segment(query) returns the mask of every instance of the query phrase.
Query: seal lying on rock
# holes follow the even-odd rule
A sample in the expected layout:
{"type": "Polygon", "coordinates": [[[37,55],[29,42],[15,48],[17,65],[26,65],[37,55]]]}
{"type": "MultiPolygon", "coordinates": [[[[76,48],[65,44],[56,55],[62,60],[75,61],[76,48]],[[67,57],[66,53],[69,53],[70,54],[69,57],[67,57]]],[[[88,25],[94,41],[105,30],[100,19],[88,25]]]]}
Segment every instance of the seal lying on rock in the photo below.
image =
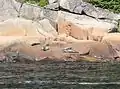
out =
{"type": "MultiPolygon", "coordinates": [[[[40,42],[35,42],[34,38],[33,36],[33,40],[30,36],[30,38],[26,37],[24,39],[20,37],[16,39],[18,39],[21,41],[19,42],[12,38],[14,40],[11,40],[12,44],[7,44],[8,43],[7,39],[4,39],[4,44],[6,44],[8,45],[2,46],[3,42],[1,45],[2,49],[0,49],[1,56],[0,54],[0,56],[1,60],[5,60],[3,59],[8,58],[8,60],[18,60],[22,62],[25,60],[26,61],[39,61],[43,60],[47,58],[50,60],[57,60],[73,61],[82,60],[82,58],[89,58],[98,59],[102,61],[103,60],[109,59],[110,60],[114,60],[119,59],[120,56],[119,55],[120,52],[118,51],[120,47],[118,46],[120,45],[114,42],[114,46],[113,44],[111,48],[106,42],[105,44],[104,40],[101,42],[100,42],[89,40],[81,40],[74,42],[64,42],[63,40],[63,44],[61,41],[52,41],[48,44],[41,44],[32,46],[31,44],[38,43],[40,42]],[[27,41],[28,38],[31,41],[27,41]],[[117,47],[117,51],[116,49],[115,47],[117,47]]],[[[42,42],[40,43],[44,43],[46,42],[42,42]]],[[[11,37],[6,37],[9,38],[11,37]]],[[[108,38],[103,38],[106,39],[108,38]]],[[[117,42],[119,42],[118,40],[117,42]]],[[[39,40],[39,37],[38,38],[39,40]]]]}
{"type": "Polygon", "coordinates": [[[80,53],[72,49],[72,47],[66,47],[68,48],[64,48],[63,51],[65,53],[80,53]]]}

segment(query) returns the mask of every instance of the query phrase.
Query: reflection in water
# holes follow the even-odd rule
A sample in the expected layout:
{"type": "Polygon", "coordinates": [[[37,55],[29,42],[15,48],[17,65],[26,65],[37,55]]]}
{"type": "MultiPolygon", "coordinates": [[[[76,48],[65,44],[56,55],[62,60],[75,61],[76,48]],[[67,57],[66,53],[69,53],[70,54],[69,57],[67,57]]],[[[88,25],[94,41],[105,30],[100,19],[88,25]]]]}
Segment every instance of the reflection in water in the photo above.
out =
{"type": "Polygon", "coordinates": [[[30,63],[31,64],[25,63],[1,63],[0,66],[0,87],[2,88],[19,89],[17,88],[34,89],[75,89],[119,89],[120,85],[120,63],[110,62],[105,63],[93,62],[82,62],[84,61],[78,62],[62,62],[44,61],[40,61],[42,62],[30,63]]]}

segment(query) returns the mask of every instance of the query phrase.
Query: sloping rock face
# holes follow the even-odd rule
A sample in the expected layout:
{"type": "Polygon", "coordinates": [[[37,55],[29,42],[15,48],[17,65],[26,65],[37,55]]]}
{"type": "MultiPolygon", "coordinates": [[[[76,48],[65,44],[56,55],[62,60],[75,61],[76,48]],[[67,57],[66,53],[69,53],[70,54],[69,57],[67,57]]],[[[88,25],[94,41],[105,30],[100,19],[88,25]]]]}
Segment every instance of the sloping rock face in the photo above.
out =
{"type": "MultiPolygon", "coordinates": [[[[5,47],[4,48],[0,53],[3,53],[4,51],[5,56],[7,53],[7,55],[12,52],[13,53],[19,53],[20,55],[23,54],[25,55],[21,57],[30,57],[30,59],[34,61],[34,60],[39,61],[47,58],[50,59],[55,60],[53,59],[61,61],[60,60],[72,61],[81,60],[81,58],[90,57],[97,59],[98,61],[102,59],[104,60],[109,59],[109,60],[111,59],[113,60],[115,56],[116,58],[117,53],[113,51],[114,52],[109,51],[109,49],[107,45],[106,44],[94,41],[87,41],[85,40],[74,43],[67,43],[53,42],[49,43],[49,47],[50,49],[46,51],[42,50],[42,48],[44,44],[32,46],[31,43],[32,42],[29,42],[28,38],[24,37],[20,38],[16,38],[20,40],[19,41],[18,43],[15,39],[11,38],[14,43],[10,44],[5,47]],[[23,41],[26,39],[27,42],[23,41]],[[72,47],[72,49],[68,49],[70,48],[72,47]],[[99,49],[98,47],[99,45],[99,49]]],[[[35,40],[35,38],[30,38],[30,40],[35,40]]],[[[113,50],[112,48],[111,50],[113,50]]],[[[7,44],[7,41],[6,42],[7,44]]]]}
{"type": "Polygon", "coordinates": [[[37,6],[24,3],[25,2],[19,2],[19,0],[0,0],[0,39],[1,40],[0,47],[0,61],[4,61],[9,60],[23,62],[27,60],[34,61],[38,61],[47,59],[54,60],[76,61],[84,59],[95,61],[116,60],[120,60],[120,38],[120,34],[116,32],[118,32],[120,15],[119,14],[115,14],[103,9],[95,7],[92,5],[82,0],[49,0],[49,5],[42,7],[37,6]]]}
{"type": "Polygon", "coordinates": [[[108,33],[109,32],[115,29],[111,29],[115,27],[115,25],[114,24],[105,22],[106,21],[98,21],[95,19],[88,17],[84,15],[76,15],[68,13],[62,12],[59,13],[58,22],[58,32],[59,34],[66,33],[66,34],[71,36],[77,39],[82,40],[96,40],[96,41],[101,39],[101,37],[102,37],[108,33]]]}
{"type": "Polygon", "coordinates": [[[102,42],[107,44],[109,47],[110,48],[112,48],[114,52],[116,52],[117,55],[114,55],[114,56],[119,58],[120,56],[120,39],[119,41],[120,37],[120,33],[113,33],[109,34],[103,37],[103,38],[102,42]]]}
{"type": "Polygon", "coordinates": [[[18,3],[14,0],[0,0],[0,21],[2,21],[6,20],[10,18],[15,18],[19,16],[19,11],[21,4],[22,3],[18,3]]]}
{"type": "Polygon", "coordinates": [[[45,19],[40,21],[37,23],[33,21],[29,20],[21,19],[17,18],[19,19],[10,19],[5,21],[0,24],[0,36],[38,36],[49,37],[53,37],[57,35],[57,33],[54,28],[53,28],[49,22],[49,20],[45,19]],[[47,24],[47,28],[46,26],[47,24]]]}
{"type": "Polygon", "coordinates": [[[42,9],[36,6],[32,6],[27,4],[23,4],[21,7],[19,13],[21,14],[18,16],[22,17],[26,19],[35,20],[40,19],[38,20],[42,19],[41,14],[42,9]]]}
{"type": "Polygon", "coordinates": [[[113,13],[111,13],[106,10],[100,9],[102,8],[97,8],[90,4],[82,1],[83,0],[61,0],[60,3],[60,7],[69,11],[72,12],[79,14],[85,13],[86,15],[96,18],[107,18],[111,19],[114,18],[113,15],[114,17],[113,13]]]}

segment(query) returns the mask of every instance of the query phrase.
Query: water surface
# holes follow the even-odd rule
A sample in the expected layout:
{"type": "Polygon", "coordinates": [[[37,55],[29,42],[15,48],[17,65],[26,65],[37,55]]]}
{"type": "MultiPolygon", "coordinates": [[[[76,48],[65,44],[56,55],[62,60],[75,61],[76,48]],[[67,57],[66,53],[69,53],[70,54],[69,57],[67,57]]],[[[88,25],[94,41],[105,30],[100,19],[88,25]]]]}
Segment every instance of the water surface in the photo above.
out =
{"type": "Polygon", "coordinates": [[[118,62],[113,63],[113,62],[106,63],[92,62],[82,62],[84,61],[78,62],[62,62],[44,61],[40,61],[42,62],[28,63],[1,63],[0,66],[0,89],[4,88],[9,89],[20,89],[18,88],[27,89],[120,89],[120,63],[118,62]]]}

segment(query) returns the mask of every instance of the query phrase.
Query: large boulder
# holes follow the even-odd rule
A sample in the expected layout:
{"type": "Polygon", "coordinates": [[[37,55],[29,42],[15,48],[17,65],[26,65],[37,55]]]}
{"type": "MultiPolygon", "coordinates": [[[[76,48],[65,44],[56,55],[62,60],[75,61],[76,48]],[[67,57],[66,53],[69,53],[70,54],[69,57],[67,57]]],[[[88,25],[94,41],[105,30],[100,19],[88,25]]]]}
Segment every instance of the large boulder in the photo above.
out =
{"type": "Polygon", "coordinates": [[[0,46],[0,60],[6,58],[10,59],[14,59],[20,57],[20,60],[24,59],[33,60],[31,61],[37,60],[37,61],[48,58],[54,60],[52,59],[59,60],[65,60],[70,61],[79,60],[84,57],[89,57],[97,59],[120,59],[120,42],[119,37],[120,39],[120,34],[118,33],[108,33],[111,32],[115,32],[118,24],[115,20],[119,20],[120,15],[116,15],[100,8],[97,8],[88,3],[81,0],[49,0],[50,4],[42,8],[38,6],[27,4],[24,3],[24,0],[21,1],[23,2],[18,2],[14,0],[1,0],[0,3],[0,37],[1,41],[0,46]]]}
{"type": "MultiPolygon", "coordinates": [[[[80,58],[84,56],[88,56],[92,57],[96,59],[105,59],[110,58],[108,59],[113,59],[112,53],[109,52],[109,47],[108,49],[107,45],[97,42],[93,41],[86,41],[88,40],[81,41],[74,43],[68,43],[54,42],[50,42],[49,45],[49,50],[42,50],[43,45],[45,48],[44,44],[41,44],[41,41],[39,45],[36,45],[32,46],[30,41],[30,43],[29,44],[29,39],[33,40],[37,39],[41,39],[39,38],[30,37],[25,38],[27,37],[21,37],[23,38],[18,38],[19,40],[19,42],[17,42],[14,40],[12,40],[13,43],[8,45],[1,50],[0,53],[5,52],[16,52],[21,54],[21,53],[29,57],[32,57],[29,59],[33,59],[32,58],[37,61],[42,60],[46,58],[53,60],[53,59],[56,60],[64,60],[71,61],[80,60],[80,58]],[[70,50],[68,49],[71,48],[70,50]],[[99,45],[99,49],[98,47],[99,45]],[[70,51],[71,50],[73,51],[70,51]]],[[[35,43],[35,42],[32,42],[32,44],[35,43]]],[[[6,43],[8,43],[7,40],[6,43]]],[[[37,42],[39,41],[35,41],[37,42]]],[[[21,56],[23,56],[22,54],[21,56]]]]}
{"type": "Polygon", "coordinates": [[[42,13],[42,17],[49,20],[52,26],[56,29],[57,29],[57,23],[58,11],[51,10],[47,8],[48,9],[42,9],[44,10],[40,13],[42,13]]]}
{"type": "Polygon", "coordinates": [[[19,10],[21,6],[21,3],[17,2],[14,0],[0,0],[0,21],[2,21],[6,20],[10,18],[15,18],[19,16],[19,10]]]}
{"type": "Polygon", "coordinates": [[[85,14],[92,17],[97,18],[104,18],[109,19],[107,18],[111,19],[114,18],[114,14],[109,12],[109,11],[99,8],[96,7],[91,4],[88,3],[83,1],[84,0],[60,0],[60,7],[73,13],[82,14],[84,13],[85,14]]]}
{"type": "Polygon", "coordinates": [[[69,35],[77,39],[82,40],[100,40],[101,38],[102,37],[107,34],[108,34],[108,32],[114,31],[114,27],[116,26],[115,24],[100,20],[97,20],[93,18],[83,15],[79,15],[73,14],[67,12],[59,11],[58,20],[58,33],[61,34],[66,33],[69,37],[69,35]]]}
{"type": "Polygon", "coordinates": [[[81,56],[89,56],[93,57],[97,59],[114,59],[113,54],[115,53],[108,51],[110,50],[108,46],[107,45],[103,43],[90,40],[89,41],[87,40],[83,40],[72,44],[72,46],[69,46],[73,48],[73,50],[77,51],[77,53],[78,51],[81,56]]]}
{"type": "Polygon", "coordinates": [[[34,61],[37,56],[38,58],[38,55],[41,49],[42,45],[44,45],[46,40],[45,39],[40,37],[41,36],[0,36],[1,41],[0,46],[0,61],[13,61],[17,60],[18,61],[19,59],[20,63],[22,61],[28,60],[29,61],[34,61]],[[36,47],[35,48],[33,44],[38,44],[39,42],[40,46],[36,47]]]}
{"type": "Polygon", "coordinates": [[[28,4],[23,4],[20,9],[20,13],[19,11],[20,15],[19,16],[23,18],[33,20],[38,20],[36,21],[43,19],[42,14],[41,13],[43,9],[38,6],[36,6],[28,4]]]}
{"type": "Polygon", "coordinates": [[[1,10],[0,15],[0,21],[2,21],[6,20],[10,18],[15,18],[20,17],[31,20],[39,20],[43,19],[42,13],[41,13],[43,9],[38,6],[27,4],[23,1],[25,0],[0,0],[0,12],[1,10]]]}
{"type": "MultiPolygon", "coordinates": [[[[34,60],[38,61],[43,60],[47,58],[51,60],[63,60],[72,61],[81,60],[81,57],[91,57],[97,60],[102,60],[111,59],[113,60],[119,58],[119,53],[117,49],[115,51],[115,47],[112,45],[114,47],[110,47],[108,44],[90,40],[89,41],[87,40],[75,41],[77,42],[70,43],[59,41],[52,41],[52,40],[48,42],[49,41],[38,36],[16,36],[18,37],[12,36],[0,36],[0,39],[3,39],[1,43],[0,44],[0,58],[2,54],[3,55],[9,55],[10,57],[13,55],[10,55],[11,51],[14,55],[14,53],[18,53],[20,58],[28,58],[28,60],[34,60]],[[45,48],[50,48],[46,50],[43,50],[43,46],[45,48]]],[[[90,58],[89,60],[91,60],[90,58]]]]}
{"type": "Polygon", "coordinates": [[[106,44],[107,44],[110,49],[114,49],[109,51],[114,52],[113,56],[116,58],[119,58],[120,60],[120,33],[111,33],[103,37],[102,42],[106,44]]]}
{"type": "Polygon", "coordinates": [[[16,47],[18,51],[19,49],[19,52],[21,52],[30,56],[38,58],[37,59],[37,61],[40,60],[47,58],[53,60],[53,59],[56,60],[65,60],[70,61],[81,60],[81,57],[87,56],[90,57],[100,60],[112,59],[113,61],[116,57],[117,53],[114,51],[111,52],[111,50],[115,50],[113,49],[108,47],[108,45],[106,44],[94,41],[83,40],[75,43],[62,43],[58,42],[58,43],[51,42],[49,45],[49,50],[45,51],[41,50],[41,45],[37,46],[31,46],[27,44],[28,45],[21,45],[19,44],[15,46],[11,47],[13,51],[16,47]],[[33,51],[28,51],[31,50],[33,51]]]}
{"type": "Polygon", "coordinates": [[[0,36],[38,36],[47,37],[45,38],[49,37],[53,37],[57,35],[57,32],[56,31],[49,22],[49,20],[45,19],[38,22],[30,21],[32,20],[27,20],[19,18],[17,19],[10,19],[0,23],[0,36]]]}

